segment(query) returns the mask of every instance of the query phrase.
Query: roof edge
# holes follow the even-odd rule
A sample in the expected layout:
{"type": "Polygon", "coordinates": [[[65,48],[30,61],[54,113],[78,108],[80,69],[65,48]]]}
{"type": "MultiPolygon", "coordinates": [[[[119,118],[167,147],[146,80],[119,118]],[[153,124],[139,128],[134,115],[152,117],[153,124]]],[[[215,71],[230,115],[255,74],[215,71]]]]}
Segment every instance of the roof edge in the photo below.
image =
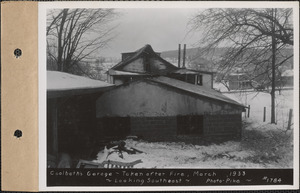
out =
{"type": "MultiPolygon", "coordinates": [[[[164,83],[155,80],[150,77],[150,78],[139,79],[137,80],[133,80],[129,82],[119,85],[118,85],[111,89],[112,90],[117,89],[124,86],[127,86],[133,83],[146,82],[150,82],[157,83],[163,85],[167,87],[173,88],[181,91],[191,93],[189,94],[195,95],[199,97],[200,96],[206,98],[208,98],[214,100],[219,101],[233,105],[245,108],[247,108],[247,107],[235,101],[236,103],[226,101],[219,99],[213,98],[199,94],[186,90],[184,90],[180,88],[164,83]]],[[[158,77],[157,75],[156,77],[158,77]]],[[[232,100],[231,98],[230,100],[232,100]]]]}
{"type": "MultiPolygon", "coordinates": [[[[201,96],[201,97],[208,98],[213,100],[220,101],[226,103],[227,103],[238,106],[245,108],[247,107],[235,101],[237,103],[230,102],[219,99],[213,98],[199,94],[186,90],[170,85],[159,81],[156,81],[152,79],[148,78],[147,80],[151,81],[152,82],[159,83],[168,87],[170,87],[186,92],[190,93],[194,95],[201,96]]],[[[230,100],[232,100],[231,98],[230,100]]]]}

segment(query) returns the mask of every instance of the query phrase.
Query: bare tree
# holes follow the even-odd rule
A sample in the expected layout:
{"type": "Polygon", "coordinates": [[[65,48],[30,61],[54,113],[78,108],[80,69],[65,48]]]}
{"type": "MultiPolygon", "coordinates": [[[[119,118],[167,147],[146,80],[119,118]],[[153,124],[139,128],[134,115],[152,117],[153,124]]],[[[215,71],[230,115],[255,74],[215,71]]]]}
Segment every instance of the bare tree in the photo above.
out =
{"type": "Polygon", "coordinates": [[[86,74],[84,67],[84,65],[81,65],[82,60],[86,60],[88,59],[101,48],[105,46],[113,37],[112,30],[115,28],[108,25],[114,18],[116,14],[113,9],[59,9],[48,11],[47,18],[47,52],[49,64],[53,70],[53,62],[57,65],[55,70],[66,72],[86,74]]]}
{"type": "Polygon", "coordinates": [[[227,47],[227,51],[225,52],[220,60],[219,69],[223,74],[227,74],[237,67],[243,69],[254,79],[260,79],[265,84],[271,83],[271,123],[275,123],[275,100],[276,78],[276,69],[282,65],[293,57],[293,52],[286,54],[285,50],[293,47],[292,9],[275,8],[265,9],[207,9],[195,16],[190,22],[193,31],[201,30],[203,37],[198,43],[205,48],[204,50],[209,52],[220,47],[227,47]]]}

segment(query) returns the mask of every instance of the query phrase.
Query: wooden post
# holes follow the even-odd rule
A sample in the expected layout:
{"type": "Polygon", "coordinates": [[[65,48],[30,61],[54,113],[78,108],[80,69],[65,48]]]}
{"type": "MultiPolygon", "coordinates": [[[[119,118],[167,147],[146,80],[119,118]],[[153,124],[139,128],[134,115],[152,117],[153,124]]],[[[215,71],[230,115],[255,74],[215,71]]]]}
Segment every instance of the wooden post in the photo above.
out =
{"type": "Polygon", "coordinates": [[[57,103],[57,99],[54,99],[51,106],[52,110],[51,108],[52,126],[52,146],[53,154],[56,155],[58,154],[58,112],[57,103]]]}
{"type": "Polygon", "coordinates": [[[248,119],[250,116],[250,105],[248,105],[248,119]]]}
{"type": "Polygon", "coordinates": [[[291,123],[292,117],[293,109],[291,109],[289,110],[289,114],[288,125],[287,130],[290,130],[291,128],[291,123]]]}
{"type": "Polygon", "coordinates": [[[263,122],[267,121],[266,120],[266,107],[264,107],[263,116],[263,122]]]}
{"type": "Polygon", "coordinates": [[[181,44],[179,44],[178,53],[178,68],[180,68],[181,56],[181,44]]]}
{"type": "Polygon", "coordinates": [[[182,68],[187,68],[185,66],[186,52],[186,44],[184,44],[183,55],[183,64],[182,68]]]}
{"type": "MultiPolygon", "coordinates": [[[[213,89],[213,85],[214,75],[212,72],[211,77],[211,89],[213,89]]],[[[202,84],[203,84],[203,83],[202,82],[202,84]]]]}

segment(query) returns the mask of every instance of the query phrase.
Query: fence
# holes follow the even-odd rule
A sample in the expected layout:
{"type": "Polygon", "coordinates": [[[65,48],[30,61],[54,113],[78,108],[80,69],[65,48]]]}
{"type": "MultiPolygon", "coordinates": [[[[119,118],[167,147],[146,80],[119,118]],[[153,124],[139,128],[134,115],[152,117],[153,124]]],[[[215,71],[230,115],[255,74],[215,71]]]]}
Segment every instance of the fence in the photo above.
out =
{"type": "MultiPolygon", "coordinates": [[[[253,120],[253,119],[259,122],[270,122],[271,118],[271,109],[266,107],[261,107],[262,110],[252,109],[250,105],[248,105],[248,107],[244,113],[244,115],[245,119],[250,118],[253,120]]],[[[289,130],[292,128],[293,124],[293,109],[288,109],[290,110],[284,109],[276,109],[276,106],[275,108],[276,114],[275,121],[276,119],[276,124],[281,125],[288,130],[289,130]]]]}

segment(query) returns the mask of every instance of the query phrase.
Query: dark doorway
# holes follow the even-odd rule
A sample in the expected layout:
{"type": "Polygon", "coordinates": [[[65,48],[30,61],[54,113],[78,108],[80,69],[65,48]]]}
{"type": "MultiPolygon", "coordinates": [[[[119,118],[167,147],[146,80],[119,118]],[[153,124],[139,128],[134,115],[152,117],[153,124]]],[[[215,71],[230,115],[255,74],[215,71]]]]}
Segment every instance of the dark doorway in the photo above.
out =
{"type": "Polygon", "coordinates": [[[109,137],[124,137],[130,134],[130,117],[103,117],[101,121],[102,123],[103,135],[109,137]]]}
{"type": "Polygon", "coordinates": [[[185,116],[177,116],[177,134],[180,135],[202,135],[203,133],[203,116],[201,115],[189,115],[185,116]]]}

